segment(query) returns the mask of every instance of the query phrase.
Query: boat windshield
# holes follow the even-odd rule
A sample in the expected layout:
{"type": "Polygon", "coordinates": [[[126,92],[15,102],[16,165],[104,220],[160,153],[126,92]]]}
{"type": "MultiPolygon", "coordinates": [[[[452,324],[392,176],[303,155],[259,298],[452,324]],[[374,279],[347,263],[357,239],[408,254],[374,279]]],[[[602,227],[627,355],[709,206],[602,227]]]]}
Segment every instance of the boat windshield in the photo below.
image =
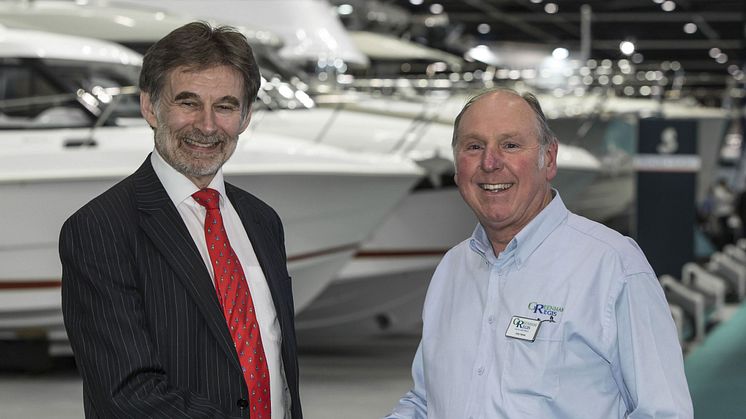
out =
{"type": "Polygon", "coordinates": [[[307,109],[315,107],[314,100],[305,91],[309,88],[300,79],[296,78],[287,81],[278,74],[274,74],[267,71],[262,71],[261,87],[258,92],[257,100],[255,109],[265,109],[276,110],[287,109],[291,110],[296,109],[307,109]]]}
{"type": "Polygon", "coordinates": [[[0,60],[0,129],[80,127],[86,127],[116,124],[117,119],[139,117],[139,101],[136,88],[139,71],[139,66],[119,63],[107,63],[72,60],[8,58],[0,60]]]}
{"type": "MultiPolygon", "coordinates": [[[[107,63],[72,60],[46,59],[0,58],[0,129],[21,129],[74,128],[123,125],[130,124],[133,119],[141,120],[137,82],[140,70],[140,65],[127,65],[120,63],[107,63]]],[[[307,109],[315,106],[313,99],[304,91],[308,88],[298,77],[287,79],[277,72],[262,68],[262,84],[257,102],[258,108],[281,109],[307,109]]]]}

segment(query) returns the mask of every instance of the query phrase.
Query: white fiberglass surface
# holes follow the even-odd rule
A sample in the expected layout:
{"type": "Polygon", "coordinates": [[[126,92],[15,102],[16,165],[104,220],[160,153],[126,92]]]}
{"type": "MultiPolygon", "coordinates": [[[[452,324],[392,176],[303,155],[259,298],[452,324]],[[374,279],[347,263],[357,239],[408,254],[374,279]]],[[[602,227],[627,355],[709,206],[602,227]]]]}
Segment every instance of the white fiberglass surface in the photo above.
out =
{"type": "MultiPolygon", "coordinates": [[[[426,159],[437,156],[443,159],[452,161],[451,139],[452,127],[435,122],[418,126],[410,119],[370,113],[346,110],[337,110],[326,108],[317,108],[304,110],[260,111],[252,123],[252,129],[255,134],[268,133],[303,138],[314,143],[327,144],[354,151],[369,151],[409,157],[415,160],[426,159]]],[[[558,155],[558,166],[560,170],[568,169],[585,170],[593,172],[600,170],[599,160],[582,148],[568,144],[561,144],[558,155]]]]}
{"type": "Polygon", "coordinates": [[[117,44],[105,41],[60,34],[20,29],[10,29],[0,26],[0,42],[2,46],[0,50],[0,57],[24,57],[65,59],[86,61],[118,63],[125,65],[139,65],[142,61],[141,55],[129,49],[117,44]]]}
{"type": "MultiPolygon", "coordinates": [[[[95,176],[115,178],[122,177],[134,171],[153,148],[152,130],[143,124],[138,126],[100,128],[93,131],[89,129],[7,130],[0,131],[0,143],[4,144],[0,156],[0,182],[34,179],[53,179],[76,178],[95,176]]],[[[235,154],[226,165],[225,172],[232,175],[244,173],[346,173],[350,175],[376,174],[391,175],[418,176],[421,172],[412,162],[400,157],[365,153],[351,153],[324,145],[317,145],[276,135],[242,135],[235,154]]]]}

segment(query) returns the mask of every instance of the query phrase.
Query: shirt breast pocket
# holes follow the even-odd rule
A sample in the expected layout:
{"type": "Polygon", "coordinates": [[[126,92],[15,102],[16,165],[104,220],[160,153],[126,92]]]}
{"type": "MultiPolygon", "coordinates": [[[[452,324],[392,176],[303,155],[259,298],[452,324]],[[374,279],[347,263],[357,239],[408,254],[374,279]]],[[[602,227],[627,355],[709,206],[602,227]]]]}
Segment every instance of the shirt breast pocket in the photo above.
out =
{"type": "Polygon", "coordinates": [[[564,357],[564,342],[562,338],[562,328],[559,324],[543,322],[537,336],[533,342],[517,339],[509,338],[506,360],[502,383],[506,402],[513,405],[519,411],[532,414],[538,414],[543,412],[551,401],[555,399],[560,389],[560,372],[564,357]]]}

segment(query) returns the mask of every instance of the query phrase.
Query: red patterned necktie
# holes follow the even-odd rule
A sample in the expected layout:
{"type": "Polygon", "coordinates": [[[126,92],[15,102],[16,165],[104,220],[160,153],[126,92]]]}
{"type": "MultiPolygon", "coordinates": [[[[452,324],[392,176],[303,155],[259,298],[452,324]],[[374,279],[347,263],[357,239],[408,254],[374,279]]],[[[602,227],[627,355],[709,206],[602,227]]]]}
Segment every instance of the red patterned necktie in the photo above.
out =
{"type": "Polygon", "coordinates": [[[194,200],[207,209],[204,227],[207,246],[214,272],[217,295],[232,336],[249,392],[250,419],[271,419],[271,410],[268,366],[266,359],[252,299],[242,267],[228,240],[219,207],[219,191],[207,188],[192,194],[194,200]]]}

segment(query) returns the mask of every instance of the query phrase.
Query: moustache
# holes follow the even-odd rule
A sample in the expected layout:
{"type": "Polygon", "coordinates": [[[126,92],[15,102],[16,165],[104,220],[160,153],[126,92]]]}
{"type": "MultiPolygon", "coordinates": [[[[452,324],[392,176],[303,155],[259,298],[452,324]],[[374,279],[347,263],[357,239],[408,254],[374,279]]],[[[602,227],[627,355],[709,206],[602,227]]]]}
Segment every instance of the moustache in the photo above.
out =
{"type": "Polygon", "coordinates": [[[206,135],[197,130],[192,130],[189,132],[183,133],[179,133],[178,136],[179,140],[195,143],[206,145],[214,145],[222,142],[223,143],[229,140],[228,136],[224,134],[218,133],[210,135],[206,135]]]}

